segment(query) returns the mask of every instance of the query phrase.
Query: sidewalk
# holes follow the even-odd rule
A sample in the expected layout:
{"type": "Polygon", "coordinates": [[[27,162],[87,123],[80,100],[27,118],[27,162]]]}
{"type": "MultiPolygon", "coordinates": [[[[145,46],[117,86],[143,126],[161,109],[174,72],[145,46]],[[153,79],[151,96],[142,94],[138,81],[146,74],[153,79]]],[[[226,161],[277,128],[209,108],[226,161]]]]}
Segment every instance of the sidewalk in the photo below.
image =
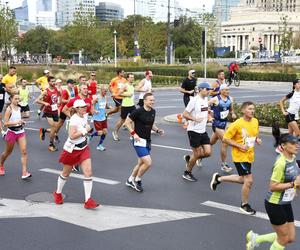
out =
{"type": "MultiPolygon", "coordinates": [[[[178,124],[177,115],[178,114],[173,114],[166,116],[162,119],[165,119],[163,120],[170,123],[174,123],[178,124]]],[[[259,133],[267,134],[271,135],[272,133],[272,129],[271,127],[260,126],[259,130],[261,132],[259,133]]],[[[281,130],[280,128],[281,133],[288,133],[288,129],[281,128],[281,130]]],[[[207,123],[209,124],[207,125],[211,127],[211,123],[207,123]]],[[[230,124],[229,122],[228,124],[230,124]]]]}

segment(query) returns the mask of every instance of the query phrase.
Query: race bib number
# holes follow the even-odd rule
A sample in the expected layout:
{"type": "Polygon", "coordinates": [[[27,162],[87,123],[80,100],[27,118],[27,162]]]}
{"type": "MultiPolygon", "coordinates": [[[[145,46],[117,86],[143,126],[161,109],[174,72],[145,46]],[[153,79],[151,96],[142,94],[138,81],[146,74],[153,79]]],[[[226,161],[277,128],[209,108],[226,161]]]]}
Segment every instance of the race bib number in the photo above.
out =
{"type": "Polygon", "coordinates": [[[4,95],[2,94],[0,94],[0,100],[3,100],[4,99],[4,95]]]}
{"type": "Polygon", "coordinates": [[[106,107],[106,103],[100,103],[99,106],[100,109],[105,109],[106,107]]]}
{"type": "Polygon", "coordinates": [[[134,141],[134,146],[145,147],[146,147],[147,143],[148,142],[144,139],[142,138],[141,137],[139,141],[134,140],[136,141],[134,141]]]}
{"type": "Polygon", "coordinates": [[[249,147],[250,148],[254,147],[255,145],[256,137],[247,137],[245,140],[245,145],[249,147]]]}
{"type": "Polygon", "coordinates": [[[295,196],[296,193],[295,188],[290,188],[286,190],[285,191],[283,195],[282,201],[287,202],[289,202],[293,200],[295,196]]]}
{"type": "Polygon", "coordinates": [[[220,118],[222,119],[226,119],[227,118],[229,114],[229,110],[225,110],[227,111],[221,111],[220,114],[220,118]]]}
{"type": "Polygon", "coordinates": [[[73,152],[75,145],[75,144],[71,142],[68,140],[67,140],[64,145],[63,149],[68,152],[71,153],[73,152]]]}
{"type": "Polygon", "coordinates": [[[58,105],[56,104],[52,104],[51,107],[52,112],[53,111],[57,111],[58,109],[58,105]]]}

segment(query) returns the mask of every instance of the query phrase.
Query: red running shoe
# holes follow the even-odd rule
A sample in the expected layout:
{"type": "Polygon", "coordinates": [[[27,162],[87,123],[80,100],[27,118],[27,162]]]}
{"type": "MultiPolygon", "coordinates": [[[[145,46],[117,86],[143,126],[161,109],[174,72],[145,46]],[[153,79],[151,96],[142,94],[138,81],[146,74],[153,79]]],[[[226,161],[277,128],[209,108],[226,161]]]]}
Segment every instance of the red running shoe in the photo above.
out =
{"type": "Polygon", "coordinates": [[[0,166],[0,176],[4,176],[5,174],[5,170],[4,166],[0,166]]]}
{"type": "Polygon", "coordinates": [[[55,192],[53,192],[54,200],[56,204],[63,204],[63,198],[61,193],[59,194],[55,192]]]}
{"type": "Polygon", "coordinates": [[[99,204],[94,200],[91,198],[89,198],[88,201],[87,200],[84,204],[84,207],[87,209],[93,209],[99,206],[101,204],[99,204]]]}

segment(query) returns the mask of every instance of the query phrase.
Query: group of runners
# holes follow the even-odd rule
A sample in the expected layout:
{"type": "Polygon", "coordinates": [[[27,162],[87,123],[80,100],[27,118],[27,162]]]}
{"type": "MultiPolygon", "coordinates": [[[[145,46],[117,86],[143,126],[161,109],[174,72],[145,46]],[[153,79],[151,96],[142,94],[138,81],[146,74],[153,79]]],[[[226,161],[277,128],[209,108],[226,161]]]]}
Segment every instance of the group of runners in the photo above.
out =
{"type": "MultiPolygon", "coordinates": [[[[48,150],[52,152],[57,151],[58,136],[61,128],[67,119],[68,138],[64,145],[58,161],[63,164],[63,170],[57,180],[57,188],[53,194],[56,205],[63,203],[62,190],[72,170],[78,171],[80,165],[84,176],[83,184],[85,195],[84,207],[88,209],[96,208],[100,204],[91,197],[93,183],[89,141],[99,137],[96,149],[100,151],[106,150],[104,142],[108,132],[107,116],[120,112],[120,116],[112,131],[112,137],[115,142],[120,141],[119,130],[124,124],[131,135],[131,142],[136,152],[138,160],[126,182],[127,186],[139,192],[143,192],[142,178],[153,162],[150,155],[151,147],[151,131],[164,136],[164,131],[158,128],[155,122],[154,96],[152,92],[152,86],[151,79],[153,75],[150,70],[145,72],[145,78],[134,87],[134,74],[130,73],[126,74],[123,69],[118,69],[116,77],[112,79],[108,87],[104,85],[98,87],[96,79],[96,73],[92,72],[88,81],[85,76],[80,76],[78,85],[71,79],[67,80],[67,86],[62,88],[62,81],[51,76],[49,71],[45,70],[43,76],[36,81],[41,91],[41,95],[34,101],[42,107],[37,112],[47,119],[50,128],[40,128],[40,138],[43,142],[49,132],[49,143],[48,150]],[[134,92],[140,92],[137,109],[135,105],[134,92]],[[114,103],[114,107],[108,105],[108,90],[114,103]],[[89,116],[93,123],[93,129],[88,123],[89,116]]],[[[245,214],[253,215],[257,212],[249,205],[249,195],[253,182],[251,167],[254,160],[254,149],[256,144],[260,145],[262,141],[259,137],[259,121],[254,117],[255,105],[252,101],[244,102],[241,106],[242,117],[238,118],[234,111],[233,99],[229,94],[229,88],[226,84],[224,71],[220,70],[217,74],[217,80],[211,85],[205,82],[197,84],[194,70],[190,70],[180,89],[183,94],[185,109],[182,116],[185,120],[185,126],[192,151],[192,155],[184,155],[185,169],[181,178],[193,182],[197,181],[192,172],[195,165],[201,165],[203,159],[211,156],[213,145],[220,139],[221,175],[218,171],[211,176],[210,189],[217,192],[224,183],[237,183],[242,185],[240,210],[245,214]],[[232,159],[238,174],[231,174],[233,169],[227,162],[227,146],[232,146],[232,159]],[[212,136],[208,137],[207,128],[208,121],[212,123],[212,136]],[[229,115],[235,121],[227,126],[229,115]]],[[[293,91],[280,100],[280,106],[289,128],[289,134],[276,133],[276,150],[279,154],[275,162],[270,182],[270,189],[266,196],[265,207],[275,232],[267,235],[259,235],[251,231],[247,234],[247,250],[253,249],[263,242],[268,242],[272,244],[270,249],[282,249],[295,239],[295,229],[293,213],[291,203],[300,185],[299,168],[295,158],[298,150],[298,143],[299,129],[296,121],[300,106],[300,82],[297,78],[293,83],[293,91]],[[289,100],[289,108],[285,110],[285,100],[289,100]]],[[[29,115],[29,92],[26,79],[21,79],[19,89],[17,85],[16,68],[12,66],[4,77],[0,76],[1,83],[0,90],[0,110],[4,109],[3,126],[7,128],[5,132],[1,130],[6,142],[6,147],[1,156],[0,175],[5,175],[4,163],[13,150],[16,142],[20,147],[22,167],[22,179],[30,178],[31,174],[27,169],[26,139],[24,126],[29,115]]]]}

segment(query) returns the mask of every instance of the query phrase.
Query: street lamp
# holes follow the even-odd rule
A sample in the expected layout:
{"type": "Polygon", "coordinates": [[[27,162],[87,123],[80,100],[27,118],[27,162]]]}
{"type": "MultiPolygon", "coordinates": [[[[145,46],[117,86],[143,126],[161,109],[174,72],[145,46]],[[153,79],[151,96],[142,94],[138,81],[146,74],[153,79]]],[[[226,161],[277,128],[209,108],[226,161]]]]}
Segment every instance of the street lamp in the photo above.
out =
{"type": "Polygon", "coordinates": [[[117,32],[115,29],[113,33],[114,35],[114,63],[115,69],[117,66],[117,36],[116,38],[117,34],[117,32]]]}

